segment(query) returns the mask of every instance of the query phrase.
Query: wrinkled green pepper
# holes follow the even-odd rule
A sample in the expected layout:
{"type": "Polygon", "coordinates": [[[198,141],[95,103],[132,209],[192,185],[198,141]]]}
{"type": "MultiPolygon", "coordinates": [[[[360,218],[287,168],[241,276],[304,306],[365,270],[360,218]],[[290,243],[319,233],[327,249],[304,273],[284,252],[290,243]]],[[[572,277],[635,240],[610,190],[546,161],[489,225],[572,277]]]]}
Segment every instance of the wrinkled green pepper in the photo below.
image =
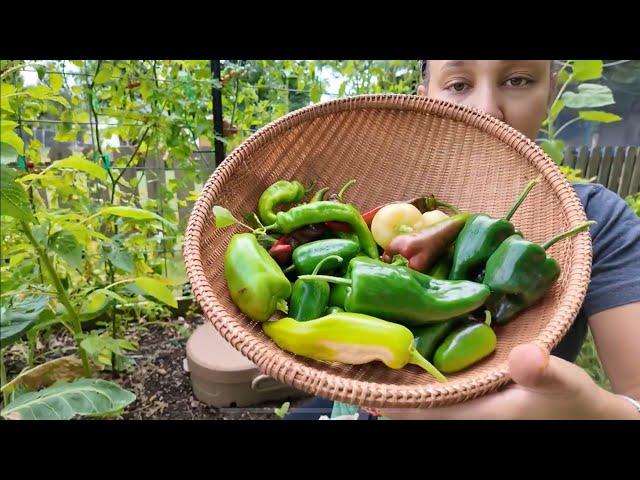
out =
{"type": "Polygon", "coordinates": [[[332,260],[323,263],[322,267],[319,273],[330,271],[338,267],[340,263],[338,260],[339,257],[345,264],[358,254],[360,248],[358,243],[355,243],[349,240],[337,239],[324,239],[305,244],[297,247],[293,252],[292,258],[295,269],[299,275],[312,273],[318,264],[326,258],[332,256],[332,260]]]}
{"type": "Polygon", "coordinates": [[[504,219],[496,219],[484,214],[477,214],[467,221],[455,242],[455,249],[449,279],[454,280],[469,280],[481,282],[486,263],[491,255],[505,239],[516,232],[514,225],[509,221],[534,186],[538,183],[540,179],[536,179],[529,182],[504,219]]]}
{"type": "Polygon", "coordinates": [[[234,234],[230,240],[224,255],[224,271],[231,297],[240,310],[251,319],[259,322],[268,320],[278,309],[287,313],[288,307],[286,300],[291,294],[291,284],[275,260],[258,243],[255,236],[251,233],[234,234]]]}
{"type": "MultiPolygon", "coordinates": [[[[330,291],[330,287],[328,282],[322,280],[306,281],[298,279],[294,284],[292,290],[289,308],[289,316],[299,321],[305,321],[317,318],[323,316],[328,306],[330,291]]],[[[317,274],[328,262],[335,262],[338,264],[342,262],[342,258],[335,255],[331,255],[326,257],[316,265],[312,273],[317,274]]]]}
{"type": "Polygon", "coordinates": [[[356,313],[339,312],[306,322],[299,322],[289,317],[262,324],[264,332],[281,348],[291,353],[318,360],[357,365],[379,360],[392,369],[400,369],[409,364],[418,365],[435,377],[439,382],[446,382],[446,378],[429,362],[417,352],[413,344],[413,336],[410,330],[401,325],[370,316],[356,313]]]}
{"type": "Polygon", "coordinates": [[[554,259],[547,256],[546,251],[554,243],[583,231],[596,222],[589,221],[553,238],[541,246],[525,240],[520,235],[512,235],[503,242],[488,260],[485,273],[484,282],[491,289],[492,294],[487,304],[495,322],[500,325],[506,324],[516,316],[519,312],[535,303],[543,296],[560,275],[560,267],[554,259]]]}
{"type": "Polygon", "coordinates": [[[438,280],[411,269],[404,265],[388,264],[379,260],[358,256],[351,260],[345,278],[322,275],[300,275],[299,280],[316,280],[320,279],[346,286],[344,304],[337,304],[348,312],[355,312],[370,315],[409,326],[417,326],[458,317],[474,310],[483,305],[490,292],[489,288],[485,285],[468,281],[438,280]]]}
{"type": "Polygon", "coordinates": [[[268,187],[261,195],[258,202],[258,214],[262,223],[266,225],[273,224],[276,220],[276,214],[274,210],[278,205],[290,203],[295,203],[300,201],[304,198],[306,191],[304,186],[298,181],[292,181],[280,180],[268,187]]]}
{"type": "Polygon", "coordinates": [[[266,227],[266,231],[273,230],[278,230],[286,234],[306,225],[335,221],[347,223],[352,227],[353,231],[357,234],[362,251],[371,258],[378,258],[378,247],[368,227],[359,212],[353,205],[330,201],[317,201],[317,202],[298,205],[285,212],[277,212],[275,222],[266,227]]]}

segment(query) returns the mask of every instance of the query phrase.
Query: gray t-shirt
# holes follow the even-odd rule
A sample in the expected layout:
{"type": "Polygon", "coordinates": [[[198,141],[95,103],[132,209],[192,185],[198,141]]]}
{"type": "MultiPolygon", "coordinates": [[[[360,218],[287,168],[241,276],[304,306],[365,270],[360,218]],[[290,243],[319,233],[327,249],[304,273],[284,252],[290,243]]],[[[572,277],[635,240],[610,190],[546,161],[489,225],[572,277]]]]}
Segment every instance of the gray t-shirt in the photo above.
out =
{"type": "Polygon", "coordinates": [[[588,329],[588,317],[602,311],[619,306],[640,301],[640,219],[621,197],[599,184],[577,183],[573,185],[584,207],[588,219],[598,221],[589,228],[592,237],[593,253],[591,281],[582,307],[574,323],[558,346],[553,350],[552,354],[573,362],[579,353],[588,329]]]}

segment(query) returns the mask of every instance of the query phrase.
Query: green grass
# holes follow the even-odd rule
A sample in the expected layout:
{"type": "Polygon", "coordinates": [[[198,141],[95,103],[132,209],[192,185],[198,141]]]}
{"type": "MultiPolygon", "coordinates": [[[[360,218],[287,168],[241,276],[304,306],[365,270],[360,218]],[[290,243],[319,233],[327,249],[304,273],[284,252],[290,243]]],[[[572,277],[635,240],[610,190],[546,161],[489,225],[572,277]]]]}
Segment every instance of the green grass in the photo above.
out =
{"type": "Polygon", "coordinates": [[[590,331],[589,332],[576,361],[576,364],[585,369],[598,385],[611,392],[611,384],[603,369],[599,359],[597,353],[593,338],[590,331]]]}

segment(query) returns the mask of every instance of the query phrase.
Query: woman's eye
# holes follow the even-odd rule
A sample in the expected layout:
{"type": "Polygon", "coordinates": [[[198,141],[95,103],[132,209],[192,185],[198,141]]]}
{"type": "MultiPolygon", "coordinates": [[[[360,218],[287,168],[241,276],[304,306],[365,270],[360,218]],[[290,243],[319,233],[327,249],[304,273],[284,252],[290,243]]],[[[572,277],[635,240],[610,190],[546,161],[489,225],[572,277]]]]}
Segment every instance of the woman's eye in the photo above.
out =
{"type": "Polygon", "coordinates": [[[506,82],[508,86],[513,87],[523,87],[527,85],[531,82],[530,80],[524,77],[515,77],[508,79],[506,82]]]}
{"type": "Polygon", "coordinates": [[[466,84],[462,82],[456,82],[451,84],[447,87],[447,89],[456,93],[460,93],[466,90],[467,84],[466,84]]]}

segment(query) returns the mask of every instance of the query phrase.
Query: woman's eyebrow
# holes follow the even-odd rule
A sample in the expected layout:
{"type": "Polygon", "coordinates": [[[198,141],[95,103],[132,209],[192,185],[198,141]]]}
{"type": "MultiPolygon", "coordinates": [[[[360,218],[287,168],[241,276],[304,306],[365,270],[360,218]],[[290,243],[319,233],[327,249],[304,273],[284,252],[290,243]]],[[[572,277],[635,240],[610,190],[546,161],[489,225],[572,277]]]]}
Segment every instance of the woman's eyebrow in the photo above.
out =
{"type": "Polygon", "coordinates": [[[452,69],[462,67],[465,65],[465,61],[461,60],[451,60],[446,62],[442,68],[443,71],[448,69],[452,69]]]}

